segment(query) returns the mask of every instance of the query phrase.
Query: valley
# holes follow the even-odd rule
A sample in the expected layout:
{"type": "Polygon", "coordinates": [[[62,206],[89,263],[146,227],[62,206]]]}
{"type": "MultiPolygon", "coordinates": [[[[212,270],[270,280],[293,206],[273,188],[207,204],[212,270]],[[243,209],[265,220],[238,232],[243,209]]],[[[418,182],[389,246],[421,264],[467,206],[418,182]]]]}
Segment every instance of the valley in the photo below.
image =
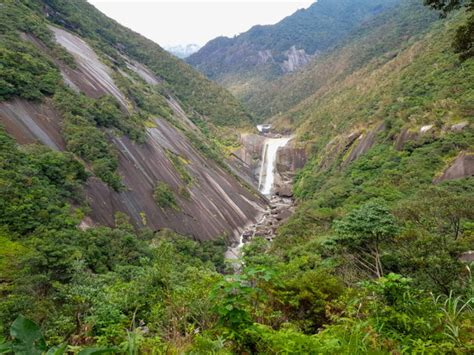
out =
{"type": "MultiPolygon", "coordinates": [[[[256,25],[233,37],[216,37],[203,46],[178,46],[169,50],[107,16],[86,0],[0,0],[0,354],[471,354],[474,350],[474,208],[474,2],[470,0],[318,0],[270,25],[256,25]]],[[[193,25],[173,19],[182,31],[202,31],[217,22],[223,31],[237,16],[231,13],[226,21],[208,16],[193,25]]],[[[140,3],[125,2],[132,20],[140,3]]]]}

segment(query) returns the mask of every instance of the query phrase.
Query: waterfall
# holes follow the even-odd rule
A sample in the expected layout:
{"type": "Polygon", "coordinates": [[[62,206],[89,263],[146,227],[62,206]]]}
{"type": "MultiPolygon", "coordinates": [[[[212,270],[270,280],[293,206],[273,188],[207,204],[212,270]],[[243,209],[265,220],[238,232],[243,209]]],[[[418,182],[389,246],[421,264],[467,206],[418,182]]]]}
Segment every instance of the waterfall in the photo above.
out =
{"type": "Polygon", "coordinates": [[[261,193],[265,195],[270,195],[272,190],[275,178],[276,162],[277,152],[280,147],[284,147],[292,137],[286,137],[284,138],[267,138],[264,143],[264,147],[262,155],[262,164],[259,179],[259,184],[258,188],[261,193]]]}
{"type": "MultiPolygon", "coordinates": [[[[258,190],[263,194],[271,198],[271,195],[275,179],[276,169],[276,161],[278,149],[285,146],[293,137],[286,137],[284,138],[268,138],[264,141],[264,145],[262,153],[262,159],[259,179],[258,190]]],[[[233,268],[237,272],[240,270],[241,266],[239,259],[241,255],[241,250],[244,244],[243,234],[241,234],[238,243],[229,246],[225,254],[226,259],[232,261],[233,268]]],[[[259,219],[256,224],[246,227],[246,232],[250,232],[251,236],[253,236],[258,225],[264,225],[271,215],[269,207],[259,219]]]]}

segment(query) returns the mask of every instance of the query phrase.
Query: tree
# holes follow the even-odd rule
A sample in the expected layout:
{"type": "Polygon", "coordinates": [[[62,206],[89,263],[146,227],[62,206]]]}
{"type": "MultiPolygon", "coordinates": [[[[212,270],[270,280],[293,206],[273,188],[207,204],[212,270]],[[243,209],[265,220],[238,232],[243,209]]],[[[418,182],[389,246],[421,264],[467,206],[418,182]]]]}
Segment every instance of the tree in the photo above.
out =
{"type": "Polygon", "coordinates": [[[356,263],[365,270],[379,277],[383,277],[383,269],[381,261],[381,244],[390,241],[397,234],[398,230],[394,217],[386,207],[379,200],[372,200],[351,212],[342,219],[335,222],[335,229],[338,236],[337,241],[354,254],[356,263]]]}
{"type": "MultiPolygon", "coordinates": [[[[465,60],[473,56],[474,56],[474,14],[471,14],[466,23],[458,28],[453,43],[453,48],[456,53],[460,54],[460,59],[465,60]]],[[[442,17],[445,17],[450,12],[463,6],[467,7],[468,11],[472,13],[474,12],[474,0],[424,0],[425,5],[429,6],[432,8],[441,12],[442,17]]]]}
{"type": "Polygon", "coordinates": [[[474,195],[468,192],[457,193],[448,189],[433,186],[419,193],[412,199],[403,204],[395,214],[418,228],[429,231],[431,233],[439,235],[445,244],[446,237],[450,237],[456,241],[463,233],[463,226],[464,222],[474,219],[474,211],[472,207],[474,203],[474,195]]]}
{"type": "Polygon", "coordinates": [[[153,196],[155,201],[159,207],[166,209],[171,208],[175,210],[179,210],[179,205],[178,207],[176,199],[174,193],[170,186],[164,182],[159,182],[154,189],[153,196]]]}
{"type": "Polygon", "coordinates": [[[424,0],[425,5],[429,6],[434,9],[442,12],[443,15],[445,15],[449,12],[460,7],[463,2],[463,0],[424,0]]]}

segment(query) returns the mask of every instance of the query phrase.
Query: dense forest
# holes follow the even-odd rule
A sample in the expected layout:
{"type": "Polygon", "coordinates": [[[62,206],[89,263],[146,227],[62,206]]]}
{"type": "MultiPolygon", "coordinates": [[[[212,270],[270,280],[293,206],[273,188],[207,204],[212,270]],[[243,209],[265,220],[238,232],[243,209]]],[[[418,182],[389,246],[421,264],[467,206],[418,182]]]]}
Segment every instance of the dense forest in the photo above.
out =
{"type": "MultiPolygon", "coordinates": [[[[83,193],[93,175],[117,191],[124,191],[123,181],[117,172],[118,154],[110,136],[126,136],[138,145],[145,141],[147,128],[154,124],[150,117],[159,116],[187,135],[198,150],[225,168],[225,152],[236,145],[235,132],[249,130],[255,118],[229,93],[140,36],[127,31],[83,1],[41,0],[0,0],[0,104],[18,99],[47,103],[61,113],[65,150],[54,150],[40,144],[18,144],[0,125],[0,353],[31,354],[182,354],[363,354],[367,353],[466,354],[474,353],[474,296],[473,263],[464,257],[474,248],[474,181],[472,176],[446,180],[443,173],[457,160],[473,156],[474,76],[472,9],[468,2],[405,0],[369,21],[308,67],[260,90],[247,104],[249,110],[272,121],[281,132],[292,131],[309,156],[306,166],[295,176],[294,187],[296,213],[278,229],[273,242],[257,237],[245,245],[239,271],[223,257],[229,240],[224,236],[207,241],[198,241],[168,229],[137,228],[123,212],[115,215],[115,227],[78,228],[89,210],[83,193]],[[56,42],[49,26],[54,24],[81,36],[115,71],[114,81],[127,98],[127,110],[111,95],[92,98],[65,85],[60,67],[75,68],[75,59],[56,42]],[[130,70],[120,53],[146,65],[163,82],[152,87],[130,70]],[[167,100],[171,94],[179,99],[199,133],[188,131],[174,117],[167,100]],[[329,63],[334,64],[334,78],[324,75],[329,63]]],[[[179,210],[177,196],[190,199],[189,186],[200,183],[188,172],[186,160],[167,151],[168,157],[184,186],[178,195],[165,183],[157,184],[152,194],[158,206],[169,213],[179,210]]]]}

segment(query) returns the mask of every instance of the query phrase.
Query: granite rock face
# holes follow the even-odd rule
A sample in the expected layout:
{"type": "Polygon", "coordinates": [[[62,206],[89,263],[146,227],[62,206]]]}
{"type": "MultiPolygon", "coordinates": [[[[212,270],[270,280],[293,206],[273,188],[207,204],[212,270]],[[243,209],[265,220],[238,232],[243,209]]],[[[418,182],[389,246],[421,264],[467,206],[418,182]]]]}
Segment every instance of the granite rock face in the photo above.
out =
{"type": "Polygon", "coordinates": [[[86,93],[88,95],[96,98],[106,94],[114,96],[124,109],[127,110],[128,104],[124,94],[119,89],[112,79],[112,70],[104,64],[101,61],[97,55],[86,42],[77,36],[57,27],[49,26],[54,35],[57,43],[61,45],[74,56],[78,69],[68,69],[63,66],[61,68],[62,75],[66,82],[72,87],[86,93]]]}
{"type": "Polygon", "coordinates": [[[265,137],[260,135],[254,134],[241,134],[241,148],[234,152],[233,154],[248,165],[250,166],[256,163],[257,160],[261,159],[263,149],[265,141],[265,137]]]}
{"type": "Polygon", "coordinates": [[[404,128],[400,133],[397,138],[395,142],[395,149],[401,151],[404,147],[407,142],[411,141],[415,141],[417,140],[419,135],[418,132],[410,130],[409,128],[404,128]]]}
{"type": "Polygon", "coordinates": [[[462,253],[459,258],[460,261],[465,263],[469,263],[474,262],[474,251],[469,251],[462,253]]]}
{"type": "Polygon", "coordinates": [[[376,138],[377,134],[385,129],[384,123],[381,123],[375,128],[371,130],[366,133],[361,134],[354,142],[350,152],[348,156],[344,160],[342,164],[344,166],[348,165],[357,159],[368,151],[375,143],[376,138]]]}
{"type": "MultiPolygon", "coordinates": [[[[276,155],[275,194],[280,192],[286,197],[292,197],[291,186],[293,177],[296,171],[304,167],[307,157],[305,149],[296,147],[295,142],[292,140],[284,146],[279,148],[276,155]]],[[[240,169],[246,171],[252,175],[252,181],[254,186],[258,185],[259,179],[261,172],[262,157],[265,144],[266,136],[253,134],[243,134],[241,137],[241,148],[233,152],[234,162],[240,164],[240,169]]]]}
{"type": "Polygon", "coordinates": [[[241,134],[241,147],[232,153],[230,160],[231,160],[231,166],[235,167],[236,173],[248,183],[256,188],[258,187],[261,162],[265,139],[265,137],[257,134],[241,134]]]}
{"type": "Polygon", "coordinates": [[[458,123],[453,125],[450,127],[451,131],[456,132],[461,132],[469,126],[469,122],[465,121],[458,123]]]}
{"type": "Polygon", "coordinates": [[[296,148],[292,142],[290,141],[286,146],[282,147],[278,150],[277,155],[276,164],[277,170],[280,174],[293,173],[297,170],[303,168],[306,162],[307,158],[306,152],[304,148],[296,148]]]}
{"type": "Polygon", "coordinates": [[[433,180],[434,183],[439,183],[447,180],[462,179],[460,178],[473,177],[474,175],[474,153],[466,152],[461,152],[450,166],[444,170],[444,172],[438,177],[433,180]]]}
{"type": "Polygon", "coordinates": [[[310,62],[314,55],[308,55],[304,49],[297,49],[293,45],[289,50],[285,52],[287,58],[281,65],[282,70],[286,73],[292,72],[297,70],[303,67],[310,62]]]}
{"type": "MultiPolygon", "coordinates": [[[[113,226],[115,213],[122,212],[129,216],[136,227],[146,226],[154,230],[168,228],[196,239],[205,240],[224,235],[237,238],[248,224],[255,223],[258,215],[267,204],[265,199],[243,187],[239,181],[216,163],[201,154],[182,131],[163,119],[154,118],[155,127],[147,129],[145,144],[136,144],[125,136],[117,136],[106,130],[109,142],[116,148],[119,163],[118,171],[126,190],[118,193],[95,177],[90,178],[85,187],[85,192],[91,211],[80,227],[85,228],[95,225],[113,226]],[[153,190],[158,182],[166,182],[174,192],[180,211],[161,209],[153,200],[153,190]],[[190,197],[183,197],[178,193],[185,184],[169,158],[169,154],[175,154],[187,162],[186,169],[194,182],[187,187],[190,197]]],[[[59,28],[51,27],[57,41],[74,56],[77,66],[73,69],[57,62],[64,80],[71,88],[93,98],[112,94],[120,103],[124,112],[128,111],[129,103],[113,80],[113,70],[104,64],[88,44],[79,37],[59,28]]],[[[0,103],[0,122],[11,136],[20,144],[42,143],[57,151],[67,149],[62,134],[62,117],[47,100],[41,104],[18,99],[0,103]]],[[[187,116],[176,97],[168,96],[168,103],[174,115],[173,119],[188,131],[192,131],[199,136],[200,132],[187,116]]],[[[147,67],[124,57],[135,72],[152,86],[160,81],[147,67]]],[[[47,50],[42,43],[29,36],[28,39],[47,55],[47,50]]]]}
{"type": "Polygon", "coordinates": [[[435,137],[436,133],[433,125],[424,125],[417,129],[409,128],[405,127],[400,133],[397,138],[395,142],[395,149],[400,151],[404,149],[405,145],[409,142],[418,142],[424,137],[430,136],[435,137]]]}
{"type": "MultiPolygon", "coordinates": [[[[113,226],[115,212],[122,212],[130,216],[133,223],[137,226],[147,226],[156,231],[166,227],[185,235],[191,235],[197,239],[210,239],[225,234],[237,237],[246,225],[254,222],[258,213],[266,204],[265,200],[250,192],[214,162],[202,156],[179,130],[164,120],[155,119],[156,127],[147,129],[147,141],[143,144],[136,144],[126,137],[108,136],[118,152],[119,164],[118,171],[126,188],[124,192],[116,192],[95,177],[89,179],[85,188],[86,198],[91,209],[87,225],[98,224],[113,226]],[[153,189],[158,181],[164,181],[174,190],[181,211],[161,210],[153,200],[153,189]],[[187,170],[195,182],[188,188],[191,196],[188,200],[177,193],[184,184],[167,155],[170,151],[188,161],[187,170]]],[[[0,121],[9,133],[21,144],[42,143],[56,150],[65,150],[65,143],[61,134],[61,115],[47,104],[35,104],[20,100],[0,103],[0,121]]]]}

